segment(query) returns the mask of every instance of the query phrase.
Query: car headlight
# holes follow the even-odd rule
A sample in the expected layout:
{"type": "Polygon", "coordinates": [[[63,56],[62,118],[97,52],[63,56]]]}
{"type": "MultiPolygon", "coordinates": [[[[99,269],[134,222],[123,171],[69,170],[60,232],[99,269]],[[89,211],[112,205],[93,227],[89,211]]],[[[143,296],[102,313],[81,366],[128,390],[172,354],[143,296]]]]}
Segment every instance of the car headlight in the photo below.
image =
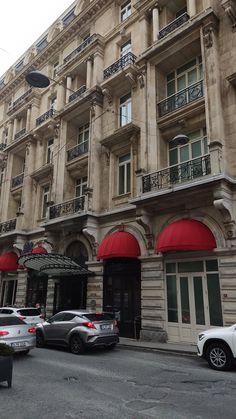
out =
{"type": "Polygon", "coordinates": [[[203,333],[199,334],[198,337],[199,341],[201,341],[205,336],[205,334],[203,333]]]}

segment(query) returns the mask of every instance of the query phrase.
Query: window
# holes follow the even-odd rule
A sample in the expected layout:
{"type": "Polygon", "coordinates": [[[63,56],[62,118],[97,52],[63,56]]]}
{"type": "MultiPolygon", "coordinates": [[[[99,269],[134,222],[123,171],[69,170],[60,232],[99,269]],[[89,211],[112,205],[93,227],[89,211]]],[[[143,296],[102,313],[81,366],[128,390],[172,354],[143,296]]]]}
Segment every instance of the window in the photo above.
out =
{"type": "Polygon", "coordinates": [[[127,0],[129,1],[124,2],[121,6],[120,16],[121,22],[122,22],[128,18],[131,14],[131,0],[127,0]]]}
{"type": "Polygon", "coordinates": [[[48,45],[47,36],[41,40],[38,44],[36,44],[37,49],[39,52],[43,50],[48,45]]]}
{"type": "Polygon", "coordinates": [[[130,177],[131,173],[131,167],[130,154],[125,154],[127,155],[120,156],[119,159],[119,164],[118,171],[119,175],[118,192],[119,195],[125,194],[130,192],[130,187],[131,181],[130,177]]]}
{"type": "Polygon", "coordinates": [[[131,40],[129,40],[123,44],[120,49],[120,56],[122,57],[128,53],[129,52],[131,52],[131,40]]]}
{"type": "Polygon", "coordinates": [[[176,18],[180,17],[181,16],[185,13],[187,13],[187,7],[184,7],[182,8],[176,12],[176,18]]]}
{"type": "Polygon", "coordinates": [[[57,71],[59,66],[59,61],[55,61],[57,62],[53,63],[52,68],[52,76],[54,79],[57,75],[57,71]]]}
{"type": "Polygon", "coordinates": [[[199,56],[172,72],[167,75],[167,95],[168,97],[184,89],[198,81],[203,79],[202,58],[199,56]]]}
{"type": "Polygon", "coordinates": [[[54,95],[51,99],[51,106],[50,106],[53,111],[56,111],[57,99],[56,95],[55,97],[54,95]]]}
{"type": "Polygon", "coordinates": [[[53,138],[47,141],[47,147],[46,162],[47,164],[52,163],[53,156],[54,140],[53,138]]]}
{"type": "Polygon", "coordinates": [[[6,128],[3,133],[3,143],[6,144],[7,144],[8,140],[8,136],[9,132],[8,128],[6,128]]]}
{"type": "Polygon", "coordinates": [[[49,186],[44,186],[42,190],[42,218],[46,218],[48,214],[48,207],[47,203],[49,202],[50,189],[49,186]]]}
{"type": "Polygon", "coordinates": [[[119,117],[119,121],[120,127],[122,127],[131,122],[132,114],[132,107],[131,94],[128,94],[120,98],[120,104],[119,117]]]}
{"type": "Polygon", "coordinates": [[[0,187],[3,183],[4,175],[4,168],[1,168],[0,173],[0,187]]]}
{"type": "Polygon", "coordinates": [[[210,169],[209,164],[207,159],[202,159],[202,157],[208,155],[209,151],[207,142],[206,129],[204,128],[188,134],[189,142],[184,145],[175,146],[169,145],[169,166],[171,166],[170,173],[170,179],[172,183],[188,180],[208,174],[210,169]]]}
{"type": "Polygon", "coordinates": [[[81,153],[84,153],[88,151],[89,132],[89,123],[88,123],[84,125],[80,127],[79,126],[78,138],[77,142],[79,146],[81,153]]]}
{"type": "Polygon", "coordinates": [[[87,187],[87,177],[82,177],[76,180],[75,192],[75,196],[78,197],[83,196],[85,195],[85,191],[87,187]]]}

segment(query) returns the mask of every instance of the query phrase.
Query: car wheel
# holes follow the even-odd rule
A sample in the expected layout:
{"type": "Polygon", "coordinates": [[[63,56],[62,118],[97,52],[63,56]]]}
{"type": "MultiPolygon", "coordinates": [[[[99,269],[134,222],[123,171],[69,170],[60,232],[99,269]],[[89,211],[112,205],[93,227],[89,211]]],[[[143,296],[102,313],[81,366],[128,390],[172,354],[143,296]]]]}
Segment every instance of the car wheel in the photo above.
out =
{"type": "Polygon", "coordinates": [[[115,349],[117,344],[115,343],[111,344],[104,347],[108,350],[112,350],[115,349]]]}
{"type": "Polygon", "coordinates": [[[84,352],[85,348],[83,343],[81,339],[78,335],[75,335],[71,337],[70,342],[70,349],[71,353],[76,354],[82,354],[84,352]]]}
{"type": "Polygon", "coordinates": [[[209,345],[206,352],[206,358],[210,367],[216,370],[220,370],[225,371],[231,369],[233,362],[231,353],[228,347],[224,344],[220,342],[218,343],[216,342],[209,345]]]}
{"type": "Polygon", "coordinates": [[[36,333],[36,346],[39,347],[39,348],[44,346],[44,338],[42,332],[38,331],[36,333]]]}
{"type": "Polygon", "coordinates": [[[27,350],[25,350],[20,353],[23,355],[27,355],[29,353],[29,349],[27,350]]]}

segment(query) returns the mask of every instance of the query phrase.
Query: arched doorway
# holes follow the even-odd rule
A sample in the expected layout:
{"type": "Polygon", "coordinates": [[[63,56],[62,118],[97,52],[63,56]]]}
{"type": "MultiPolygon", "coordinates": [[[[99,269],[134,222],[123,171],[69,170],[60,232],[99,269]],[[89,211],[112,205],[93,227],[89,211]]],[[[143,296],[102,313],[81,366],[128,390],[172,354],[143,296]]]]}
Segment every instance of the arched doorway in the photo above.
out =
{"type": "MultiPolygon", "coordinates": [[[[86,308],[87,279],[87,275],[71,275],[69,276],[64,276],[58,280],[55,284],[54,295],[53,314],[63,310],[76,309],[82,309],[86,308]]],[[[86,247],[83,243],[78,241],[73,241],[67,248],[65,252],[65,256],[68,256],[81,266],[86,267],[86,262],[88,259],[88,255],[86,247]]]]}

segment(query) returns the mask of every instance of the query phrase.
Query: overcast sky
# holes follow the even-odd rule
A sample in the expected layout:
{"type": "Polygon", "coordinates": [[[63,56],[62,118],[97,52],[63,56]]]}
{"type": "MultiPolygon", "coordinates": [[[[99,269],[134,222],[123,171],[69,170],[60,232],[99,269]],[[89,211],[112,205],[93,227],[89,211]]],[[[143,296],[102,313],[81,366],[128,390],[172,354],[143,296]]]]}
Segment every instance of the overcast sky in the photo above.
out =
{"type": "Polygon", "coordinates": [[[1,0],[0,46],[0,79],[10,66],[16,62],[19,58],[42,34],[73,2],[73,0],[1,0]]]}

